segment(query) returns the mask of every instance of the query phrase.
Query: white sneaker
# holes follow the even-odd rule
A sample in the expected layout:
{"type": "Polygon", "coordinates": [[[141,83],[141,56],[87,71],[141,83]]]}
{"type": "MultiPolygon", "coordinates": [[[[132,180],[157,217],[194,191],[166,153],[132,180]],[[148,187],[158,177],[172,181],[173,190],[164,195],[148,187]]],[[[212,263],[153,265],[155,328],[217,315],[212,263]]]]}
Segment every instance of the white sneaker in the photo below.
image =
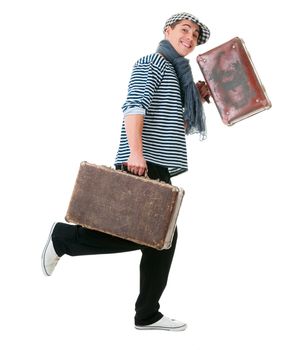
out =
{"type": "Polygon", "coordinates": [[[52,238],[52,234],[55,227],[57,223],[54,223],[50,231],[49,237],[42,254],[42,268],[44,275],[49,276],[51,276],[60,258],[56,253],[53,245],[52,238]]]}
{"type": "Polygon", "coordinates": [[[143,326],[136,326],[135,324],[135,328],[139,330],[157,330],[176,331],[183,331],[187,328],[187,324],[167,317],[163,316],[160,320],[152,324],[147,325],[143,326]]]}

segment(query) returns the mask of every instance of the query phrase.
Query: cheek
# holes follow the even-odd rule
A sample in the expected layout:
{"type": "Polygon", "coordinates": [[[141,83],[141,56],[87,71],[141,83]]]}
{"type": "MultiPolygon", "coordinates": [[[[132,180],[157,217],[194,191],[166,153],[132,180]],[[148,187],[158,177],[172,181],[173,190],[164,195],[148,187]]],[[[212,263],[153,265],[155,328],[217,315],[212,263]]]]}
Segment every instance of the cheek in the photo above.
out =
{"type": "Polygon", "coordinates": [[[175,41],[174,36],[169,36],[171,35],[167,36],[164,38],[170,42],[172,46],[176,45],[176,39],[175,41]]]}

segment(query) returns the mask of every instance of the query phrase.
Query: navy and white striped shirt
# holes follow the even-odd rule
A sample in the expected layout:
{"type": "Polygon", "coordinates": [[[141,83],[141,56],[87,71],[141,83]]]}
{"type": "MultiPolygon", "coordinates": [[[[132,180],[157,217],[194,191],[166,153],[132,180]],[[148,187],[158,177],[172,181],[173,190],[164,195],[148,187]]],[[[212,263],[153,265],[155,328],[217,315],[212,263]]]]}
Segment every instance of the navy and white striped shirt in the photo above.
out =
{"type": "MultiPolygon", "coordinates": [[[[171,176],[174,176],[187,170],[187,155],[182,103],[180,89],[178,79],[173,66],[162,56],[158,53],[154,53],[140,59],[135,63],[128,88],[128,95],[126,101],[122,107],[123,112],[125,116],[132,114],[139,114],[144,115],[144,123],[142,136],[143,146],[143,153],[145,160],[168,168],[171,176]]],[[[120,164],[127,161],[130,153],[126,132],[123,119],[119,149],[116,156],[115,164],[120,164]]]]}

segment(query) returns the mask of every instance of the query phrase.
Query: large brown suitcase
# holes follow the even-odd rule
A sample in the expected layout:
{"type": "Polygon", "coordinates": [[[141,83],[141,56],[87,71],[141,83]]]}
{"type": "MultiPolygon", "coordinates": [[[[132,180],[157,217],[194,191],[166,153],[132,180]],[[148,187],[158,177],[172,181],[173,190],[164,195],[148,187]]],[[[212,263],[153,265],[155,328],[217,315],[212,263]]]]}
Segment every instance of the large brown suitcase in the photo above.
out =
{"type": "Polygon", "coordinates": [[[86,162],[82,162],[78,174],[65,219],[70,223],[78,224],[84,227],[109,234],[160,250],[170,248],[172,241],[179,211],[184,193],[184,190],[175,186],[143,177],[135,176],[123,171],[117,170],[103,166],[94,165],[86,162]]]}
{"type": "Polygon", "coordinates": [[[244,41],[237,37],[213,49],[197,56],[197,61],[219,112],[223,122],[229,126],[241,120],[263,111],[271,107],[271,103],[262,84],[245,45],[244,41]]]}

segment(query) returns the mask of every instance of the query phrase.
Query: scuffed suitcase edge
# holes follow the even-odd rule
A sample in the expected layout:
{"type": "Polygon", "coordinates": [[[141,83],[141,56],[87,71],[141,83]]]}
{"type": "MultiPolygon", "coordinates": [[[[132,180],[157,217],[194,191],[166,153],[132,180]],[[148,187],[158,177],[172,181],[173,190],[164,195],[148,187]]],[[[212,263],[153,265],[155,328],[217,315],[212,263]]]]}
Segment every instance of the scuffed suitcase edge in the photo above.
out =
{"type": "Polygon", "coordinates": [[[178,188],[178,194],[176,203],[174,208],[173,209],[172,218],[171,216],[170,222],[170,226],[166,236],[166,241],[164,245],[163,249],[167,249],[171,248],[174,234],[176,226],[179,213],[182,202],[185,192],[182,188],[178,188]]]}
{"type": "MultiPolygon", "coordinates": [[[[167,248],[166,243],[163,245],[159,244],[161,243],[153,244],[148,244],[139,240],[137,240],[133,238],[123,238],[126,240],[133,242],[143,247],[149,247],[158,250],[165,250],[170,248],[171,246],[171,244],[167,245],[169,246],[167,248]]],[[[89,229],[96,232],[96,231],[104,233],[108,235],[122,239],[123,239],[120,235],[115,235],[114,233],[108,232],[102,232],[99,227],[98,229],[85,224],[86,225],[80,224],[80,223],[76,221],[71,219],[67,214],[65,217],[66,222],[72,224],[78,225],[85,228],[89,229]]],[[[174,229],[175,231],[175,226],[174,229]]]]}
{"type": "MultiPolygon", "coordinates": [[[[99,165],[85,161],[82,161],[80,164],[80,168],[84,166],[92,166],[98,168],[104,169],[109,171],[111,172],[115,172],[113,171],[124,173],[125,176],[128,176],[134,178],[136,175],[126,172],[128,171],[118,169],[116,170],[112,167],[104,165],[99,165]]],[[[145,176],[137,176],[137,178],[141,181],[146,182],[150,182],[155,183],[158,185],[166,187],[167,186],[173,189],[179,190],[179,188],[178,187],[165,182],[158,179],[152,179],[148,177],[148,174],[145,178],[145,176]]]]}

